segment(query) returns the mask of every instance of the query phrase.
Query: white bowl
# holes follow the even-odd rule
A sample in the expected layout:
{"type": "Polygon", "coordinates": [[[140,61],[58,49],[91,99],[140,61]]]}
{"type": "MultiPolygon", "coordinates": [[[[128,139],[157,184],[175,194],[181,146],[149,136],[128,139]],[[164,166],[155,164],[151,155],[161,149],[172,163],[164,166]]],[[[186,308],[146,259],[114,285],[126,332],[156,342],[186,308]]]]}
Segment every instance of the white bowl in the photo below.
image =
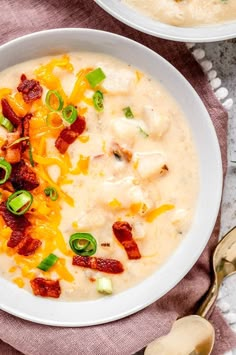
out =
{"type": "Polygon", "coordinates": [[[137,43],[126,38],[105,32],[87,29],[58,29],[31,34],[12,41],[0,47],[0,71],[17,63],[42,56],[64,53],[70,51],[85,51],[102,52],[114,56],[131,64],[150,74],[155,79],[160,81],[181,106],[188,120],[199,157],[200,173],[200,190],[194,219],[191,229],[177,250],[163,267],[140,284],[122,293],[92,301],[85,301],[76,303],[70,302],[56,301],[51,299],[36,297],[12,283],[2,278],[0,280],[0,308],[12,314],[28,320],[44,324],[60,326],[79,326],[92,325],[112,321],[129,315],[142,309],[164,295],[180,281],[192,267],[199,257],[207,243],[213,229],[219,209],[222,187],[222,172],[221,157],[217,138],[210,118],[206,109],[198,96],[191,86],[177,70],[161,57],[149,49],[137,43]]]}
{"type": "Polygon", "coordinates": [[[210,42],[224,40],[236,37],[236,21],[221,24],[198,27],[179,27],[173,26],[156,21],[138,12],[127,6],[119,0],[95,0],[97,4],[101,6],[106,11],[116,18],[129,26],[148,34],[150,34],[154,36],[171,40],[186,42],[210,42]]]}

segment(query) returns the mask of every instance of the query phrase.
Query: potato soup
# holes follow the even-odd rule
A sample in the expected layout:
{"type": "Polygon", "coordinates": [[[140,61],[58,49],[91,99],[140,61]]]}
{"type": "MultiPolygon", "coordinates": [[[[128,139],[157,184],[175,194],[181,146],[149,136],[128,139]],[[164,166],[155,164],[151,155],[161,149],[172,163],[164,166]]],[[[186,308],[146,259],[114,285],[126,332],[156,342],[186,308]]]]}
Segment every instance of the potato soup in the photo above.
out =
{"type": "Polygon", "coordinates": [[[0,247],[1,256],[0,261],[1,275],[37,296],[58,298],[73,301],[93,299],[121,292],[142,281],[163,265],[179,245],[190,228],[194,215],[199,188],[198,159],[187,120],[178,105],[165,89],[149,75],[126,63],[102,54],[88,53],[70,53],[62,56],[41,58],[19,64],[0,73],[0,91],[1,107],[0,112],[1,178],[0,222],[1,226],[0,247]]]}
{"type": "Polygon", "coordinates": [[[236,20],[236,0],[207,0],[203,1],[199,0],[122,0],[123,2],[146,15],[156,20],[170,25],[184,27],[190,27],[221,23],[236,20]]]}

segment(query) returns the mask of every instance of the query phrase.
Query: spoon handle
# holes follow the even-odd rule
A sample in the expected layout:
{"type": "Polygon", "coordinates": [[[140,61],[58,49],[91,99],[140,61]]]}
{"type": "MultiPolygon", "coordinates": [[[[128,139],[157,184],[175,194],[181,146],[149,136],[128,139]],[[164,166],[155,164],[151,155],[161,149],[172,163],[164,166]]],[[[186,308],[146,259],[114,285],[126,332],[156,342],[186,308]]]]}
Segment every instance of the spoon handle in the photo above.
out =
{"type": "Polygon", "coordinates": [[[204,318],[206,318],[207,313],[208,313],[214,304],[217,298],[218,292],[219,292],[220,284],[215,276],[214,280],[205,297],[204,300],[199,308],[196,313],[198,315],[204,318]]]}

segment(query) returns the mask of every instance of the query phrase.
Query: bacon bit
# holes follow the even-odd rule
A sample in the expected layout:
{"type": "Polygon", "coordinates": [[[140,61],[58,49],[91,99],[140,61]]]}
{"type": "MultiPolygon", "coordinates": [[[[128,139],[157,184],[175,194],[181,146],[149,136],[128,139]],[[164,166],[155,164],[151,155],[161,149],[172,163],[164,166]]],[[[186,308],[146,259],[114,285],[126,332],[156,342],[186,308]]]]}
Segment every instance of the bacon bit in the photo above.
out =
{"type": "Polygon", "coordinates": [[[26,230],[31,224],[25,216],[23,215],[20,216],[14,215],[9,211],[8,210],[6,206],[6,202],[2,202],[0,205],[0,213],[5,221],[6,225],[12,229],[12,233],[10,238],[8,241],[7,246],[11,248],[14,248],[24,240],[26,230]]]}
{"type": "Polygon", "coordinates": [[[160,176],[162,176],[166,174],[169,170],[168,166],[165,164],[161,167],[160,174],[160,176]]]}
{"type": "Polygon", "coordinates": [[[95,278],[91,277],[89,279],[90,282],[95,282],[97,280],[95,278]]]}
{"type": "Polygon", "coordinates": [[[110,247],[110,243],[106,242],[100,244],[102,245],[100,246],[105,247],[110,247]]]}
{"type": "Polygon", "coordinates": [[[9,163],[14,164],[19,162],[21,158],[22,144],[22,142],[13,145],[9,147],[7,147],[21,137],[21,127],[19,126],[17,130],[17,131],[11,133],[7,133],[7,141],[2,148],[2,150],[5,154],[5,158],[9,163]]]}
{"type": "Polygon", "coordinates": [[[141,253],[140,255],[139,249],[132,235],[132,228],[129,224],[128,222],[121,221],[117,221],[112,225],[113,232],[118,241],[121,243],[125,250],[127,254],[129,259],[140,259],[141,257],[141,253]]]}
{"type": "Polygon", "coordinates": [[[124,270],[123,266],[121,262],[117,260],[111,259],[102,258],[85,256],[74,256],[73,259],[72,264],[74,265],[92,269],[95,269],[102,272],[115,274],[122,273],[124,270]]]}
{"type": "Polygon", "coordinates": [[[13,231],[9,240],[8,241],[7,246],[11,248],[15,248],[24,238],[24,232],[23,232],[19,230],[13,230],[13,231]]]}
{"type": "Polygon", "coordinates": [[[70,144],[71,144],[75,141],[77,137],[83,133],[86,127],[86,122],[84,117],[80,116],[78,116],[76,120],[73,124],[66,128],[61,131],[55,143],[56,148],[58,149],[61,154],[64,154],[67,150],[70,144]]]}
{"type": "Polygon", "coordinates": [[[36,100],[41,98],[43,91],[42,87],[41,87],[39,82],[33,79],[32,80],[28,80],[25,74],[22,74],[21,77],[21,82],[17,88],[18,91],[22,93],[24,101],[27,103],[29,103],[36,100]]]}
{"type": "Polygon", "coordinates": [[[24,233],[25,231],[31,224],[28,220],[24,215],[19,215],[21,216],[14,215],[9,211],[8,210],[6,206],[6,202],[5,201],[0,204],[0,213],[2,216],[7,226],[11,228],[14,231],[18,231],[24,233]]]}
{"type": "Polygon", "coordinates": [[[128,162],[130,162],[132,158],[132,152],[125,148],[121,146],[117,143],[114,143],[112,146],[112,152],[116,158],[117,157],[120,160],[124,160],[128,162]]]}
{"type": "Polygon", "coordinates": [[[37,296],[38,295],[44,297],[48,297],[59,298],[60,294],[61,294],[61,290],[59,282],[59,280],[52,280],[41,278],[38,277],[30,281],[31,286],[35,295],[37,296]]]}
{"type": "Polygon", "coordinates": [[[35,173],[31,168],[27,166],[24,160],[20,160],[18,163],[13,165],[12,170],[11,176],[10,180],[15,190],[21,190],[21,189],[30,191],[38,187],[39,186],[39,182],[37,177],[35,173]]]}
{"type": "Polygon", "coordinates": [[[33,237],[27,236],[18,244],[17,251],[17,253],[20,255],[28,256],[34,254],[36,250],[36,249],[40,247],[42,243],[40,240],[32,238],[33,237]]]}
{"type": "Polygon", "coordinates": [[[3,98],[2,100],[1,98],[2,112],[4,116],[5,117],[10,120],[10,121],[15,127],[19,126],[21,122],[21,118],[16,115],[16,114],[11,107],[6,99],[3,98]]]}

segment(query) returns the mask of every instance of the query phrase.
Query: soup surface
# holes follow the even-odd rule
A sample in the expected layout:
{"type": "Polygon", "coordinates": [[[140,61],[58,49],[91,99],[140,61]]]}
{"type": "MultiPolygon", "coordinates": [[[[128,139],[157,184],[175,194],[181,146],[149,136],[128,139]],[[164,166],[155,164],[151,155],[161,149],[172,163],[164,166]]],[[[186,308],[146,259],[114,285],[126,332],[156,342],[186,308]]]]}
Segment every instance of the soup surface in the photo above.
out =
{"type": "Polygon", "coordinates": [[[155,20],[175,26],[186,27],[190,27],[202,25],[213,24],[236,20],[236,0],[207,0],[203,1],[199,0],[121,0],[135,9],[142,12],[146,15],[149,16],[155,20]]]}
{"type": "Polygon", "coordinates": [[[70,53],[59,57],[46,57],[19,64],[0,73],[1,122],[0,133],[2,178],[0,188],[1,195],[0,214],[1,235],[0,240],[0,264],[1,276],[28,290],[36,295],[76,301],[101,297],[105,294],[118,293],[140,282],[156,270],[167,260],[184,238],[192,222],[197,198],[199,181],[197,156],[188,125],[182,111],[162,86],[151,77],[126,63],[102,54],[88,53],[70,53]],[[10,174],[4,174],[3,168],[10,174]]]}

